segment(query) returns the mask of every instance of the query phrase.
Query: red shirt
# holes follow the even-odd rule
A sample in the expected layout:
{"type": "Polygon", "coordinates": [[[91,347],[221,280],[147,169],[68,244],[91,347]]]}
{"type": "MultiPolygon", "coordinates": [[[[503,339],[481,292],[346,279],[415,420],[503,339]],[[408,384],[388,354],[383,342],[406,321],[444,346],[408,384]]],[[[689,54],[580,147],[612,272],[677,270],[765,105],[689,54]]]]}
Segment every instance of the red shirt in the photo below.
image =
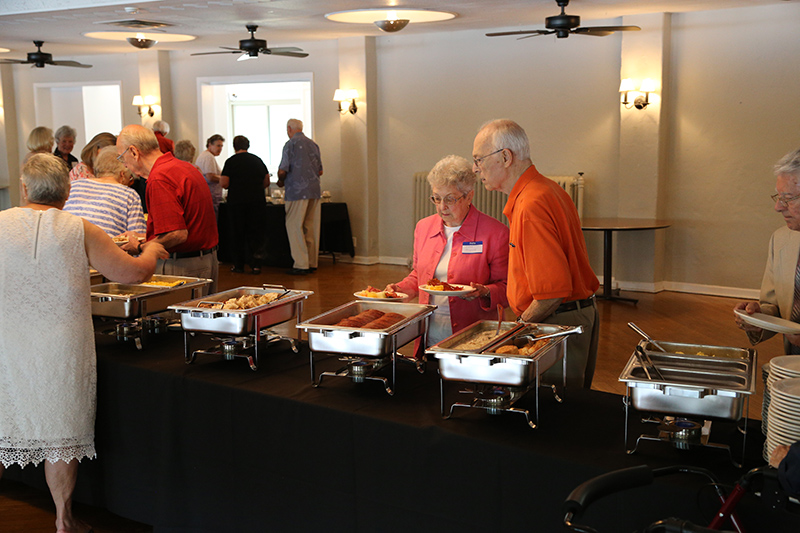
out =
{"type": "Polygon", "coordinates": [[[175,158],[169,153],[158,158],[154,164],[147,179],[146,200],[148,208],[147,239],[176,230],[188,229],[188,237],[185,242],[174,248],[167,249],[170,253],[177,252],[191,252],[210,249],[218,244],[218,231],[210,191],[203,177],[194,165],[175,158]]]}
{"type": "Polygon", "coordinates": [[[163,153],[174,153],[174,142],[170,139],[166,138],[161,132],[155,132],[155,135],[158,141],[160,151],[163,153]]]}
{"type": "Polygon", "coordinates": [[[503,212],[510,220],[510,236],[508,290],[509,304],[517,315],[521,315],[534,300],[562,298],[566,301],[585,299],[595,293],[600,283],[591,268],[577,211],[571,198],[557,183],[543,176],[531,165],[515,183],[503,212]]]}

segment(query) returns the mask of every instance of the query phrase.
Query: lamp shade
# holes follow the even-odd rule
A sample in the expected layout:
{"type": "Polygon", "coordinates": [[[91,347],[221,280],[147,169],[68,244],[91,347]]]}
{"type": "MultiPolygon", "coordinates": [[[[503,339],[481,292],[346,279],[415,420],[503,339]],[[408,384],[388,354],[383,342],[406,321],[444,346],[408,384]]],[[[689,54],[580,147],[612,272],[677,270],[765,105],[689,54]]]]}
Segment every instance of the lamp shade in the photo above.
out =
{"type": "Polygon", "coordinates": [[[636,90],[633,80],[629,78],[628,78],[621,80],[621,81],[619,89],[619,92],[624,93],[622,92],[627,92],[636,90]]]}
{"type": "Polygon", "coordinates": [[[639,91],[644,92],[654,92],[656,89],[656,81],[650,78],[647,78],[642,81],[639,91]]]}
{"type": "Polygon", "coordinates": [[[141,106],[145,105],[143,97],[140,95],[135,95],[133,98],[132,105],[137,106],[141,106]]]}
{"type": "Polygon", "coordinates": [[[338,102],[354,100],[354,99],[358,98],[358,91],[355,89],[336,89],[333,100],[338,102]]]}

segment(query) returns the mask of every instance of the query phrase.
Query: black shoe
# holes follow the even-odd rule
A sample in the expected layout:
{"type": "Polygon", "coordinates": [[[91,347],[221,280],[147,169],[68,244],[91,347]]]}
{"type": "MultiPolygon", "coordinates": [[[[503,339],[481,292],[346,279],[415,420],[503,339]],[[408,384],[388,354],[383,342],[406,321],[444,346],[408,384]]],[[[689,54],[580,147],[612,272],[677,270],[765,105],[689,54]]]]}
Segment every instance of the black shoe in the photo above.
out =
{"type": "Polygon", "coordinates": [[[258,267],[253,267],[252,270],[252,274],[257,275],[258,275],[261,273],[261,269],[258,267]]]}
{"type": "Polygon", "coordinates": [[[308,270],[312,273],[317,271],[317,267],[310,267],[308,270]]]}
{"type": "Polygon", "coordinates": [[[309,269],[303,269],[293,268],[291,269],[286,271],[286,274],[293,275],[306,275],[310,273],[312,271],[309,269]]]}
{"type": "Polygon", "coordinates": [[[243,268],[239,268],[234,266],[235,267],[231,267],[230,271],[234,273],[243,273],[244,271],[244,269],[243,268]]]}

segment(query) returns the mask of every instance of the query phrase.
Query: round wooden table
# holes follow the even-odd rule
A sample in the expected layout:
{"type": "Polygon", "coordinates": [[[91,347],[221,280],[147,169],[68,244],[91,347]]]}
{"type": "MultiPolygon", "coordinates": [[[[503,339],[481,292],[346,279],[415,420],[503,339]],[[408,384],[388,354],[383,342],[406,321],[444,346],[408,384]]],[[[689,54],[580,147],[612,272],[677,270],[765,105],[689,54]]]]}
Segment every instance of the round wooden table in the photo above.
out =
{"type": "Polygon", "coordinates": [[[610,218],[586,218],[582,220],[582,229],[586,231],[603,231],[604,237],[603,294],[595,296],[600,299],[629,301],[635,303],[637,299],[619,296],[619,289],[612,290],[612,277],[613,233],[617,231],[634,231],[663,229],[668,227],[672,224],[667,220],[655,219],[623,218],[610,218]]]}

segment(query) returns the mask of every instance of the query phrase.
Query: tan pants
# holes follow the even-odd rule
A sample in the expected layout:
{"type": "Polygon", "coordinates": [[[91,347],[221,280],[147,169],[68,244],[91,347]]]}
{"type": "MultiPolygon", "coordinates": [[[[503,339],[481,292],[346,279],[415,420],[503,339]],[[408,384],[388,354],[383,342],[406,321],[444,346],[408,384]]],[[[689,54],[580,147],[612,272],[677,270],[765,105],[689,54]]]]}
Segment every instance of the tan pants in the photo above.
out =
{"type": "Polygon", "coordinates": [[[309,199],[305,200],[289,201],[285,202],[285,223],[294,264],[294,268],[301,269],[317,268],[318,262],[321,210],[321,203],[319,199],[309,199]]]}
{"type": "MultiPolygon", "coordinates": [[[[591,388],[596,363],[599,334],[599,316],[594,301],[592,305],[564,313],[553,314],[541,322],[545,323],[572,326],[582,325],[584,329],[582,334],[567,336],[567,385],[576,388],[591,388]]],[[[562,381],[562,362],[559,361],[543,374],[543,382],[561,385],[562,381]]]]}
{"type": "Polygon", "coordinates": [[[211,279],[212,283],[204,292],[205,295],[217,292],[218,269],[219,267],[216,250],[201,257],[197,257],[174,259],[158,260],[155,272],[155,274],[194,277],[211,279]]]}

